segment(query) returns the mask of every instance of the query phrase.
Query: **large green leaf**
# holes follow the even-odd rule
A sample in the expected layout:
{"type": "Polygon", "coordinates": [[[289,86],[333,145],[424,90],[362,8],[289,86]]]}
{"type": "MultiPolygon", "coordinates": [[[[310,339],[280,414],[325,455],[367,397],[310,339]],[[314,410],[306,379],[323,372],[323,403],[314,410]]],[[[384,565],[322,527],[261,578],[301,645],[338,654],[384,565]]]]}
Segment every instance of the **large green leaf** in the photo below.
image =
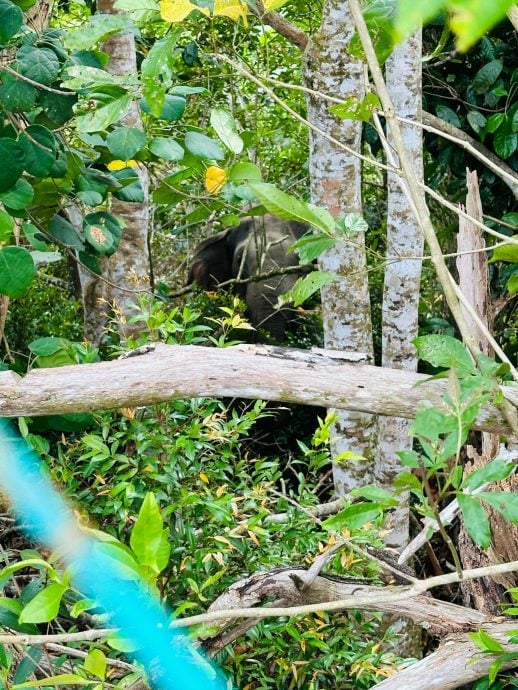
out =
{"type": "Polygon", "coordinates": [[[339,531],[345,527],[349,529],[358,529],[367,523],[375,521],[382,513],[382,508],[378,503],[362,502],[358,502],[344,509],[334,516],[325,520],[322,525],[325,529],[330,530],[339,531]]]}
{"type": "Polygon", "coordinates": [[[91,132],[102,131],[106,129],[112,124],[123,118],[127,113],[131,105],[132,99],[131,95],[126,94],[91,112],[77,118],[77,132],[91,132]]]}
{"type": "Polygon", "coordinates": [[[227,148],[232,152],[236,154],[240,154],[244,148],[244,143],[238,132],[236,123],[232,115],[223,108],[212,108],[210,116],[210,123],[220,139],[227,148]]]}
{"type": "Polygon", "coordinates": [[[498,129],[494,136],[493,142],[495,151],[500,158],[505,159],[509,158],[518,148],[518,134],[509,130],[509,127],[505,126],[498,129]]]}
{"type": "Polygon", "coordinates": [[[490,546],[491,534],[489,522],[487,515],[483,507],[477,499],[462,493],[458,493],[457,498],[464,520],[464,524],[470,536],[481,548],[486,549],[490,546]]]}
{"type": "Polygon", "coordinates": [[[14,298],[22,295],[30,285],[36,274],[36,268],[33,260],[30,254],[25,248],[10,246],[0,249],[0,293],[14,298]]]}
{"type": "Polygon", "coordinates": [[[41,125],[31,125],[23,131],[20,137],[19,142],[23,149],[25,154],[25,160],[24,167],[27,172],[35,177],[45,177],[50,171],[56,158],[57,152],[57,142],[53,133],[48,129],[41,125]]]}
{"type": "Polygon", "coordinates": [[[0,0],[0,43],[4,43],[17,33],[23,23],[23,13],[20,8],[8,0],[0,0]]]}
{"type": "Polygon", "coordinates": [[[57,77],[61,69],[59,60],[54,51],[46,48],[40,48],[30,45],[23,45],[18,51],[16,56],[17,60],[17,71],[27,78],[44,85],[50,85],[57,77]]]}
{"type": "Polygon", "coordinates": [[[4,83],[0,87],[0,102],[5,109],[14,112],[22,112],[31,110],[34,107],[38,94],[37,90],[30,84],[20,79],[4,80],[4,83]]]}
{"type": "Polygon", "coordinates": [[[503,68],[503,64],[502,60],[493,60],[484,65],[475,75],[471,83],[471,87],[476,94],[482,94],[487,92],[492,84],[495,82],[501,73],[503,68]]]}
{"type": "Polygon", "coordinates": [[[160,117],[164,103],[166,94],[172,83],[174,57],[176,44],[179,34],[178,30],[172,32],[164,38],[155,42],[141,65],[141,70],[142,92],[146,102],[149,106],[152,113],[155,117],[160,117]]]}
{"type": "Polygon", "coordinates": [[[20,615],[19,619],[21,623],[43,623],[48,622],[57,616],[62,598],[67,588],[63,585],[58,583],[53,583],[40,592],[25,606],[20,615]]]}
{"type": "MultiPolygon", "coordinates": [[[[186,100],[184,97],[170,94],[166,94],[164,100],[162,108],[158,115],[155,117],[168,121],[175,121],[180,119],[184,112],[186,105],[186,100]]],[[[143,112],[154,114],[150,106],[145,99],[141,99],[140,106],[143,112]]]]}
{"type": "Polygon", "coordinates": [[[293,302],[295,307],[299,306],[305,302],[308,298],[318,291],[324,286],[336,279],[337,275],[333,272],[317,271],[313,271],[307,275],[298,279],[292,289],[291,289],[280,298],[280,303],[293,302]]]}
{"type": "Polygon", "coordinates": [[[178,161],[182,159],[185,153],[183,147],[172,138],[160,137],[155,137],[150,143],[148,147],[151,153],[152,153],[156,156],[165,160],[178,161]]]}
{"type": "Polygon", "coordinates": [[[104,14],[101,13],[92,15],[86,23],[74,30],[69,30],[63,37],[63,44],[70,50],[85,50],[90,49],[99,42],[119,32],[127,27],[131,24],[131,20],[125,15],[104,14]]]}
{"type": "Polygon", "coordinates": [[[464,480],[462,486],[467,486],[472,492],[487,482],[491,482],[500,481],[507,477],[514,470],[514,463],[498,458],[490,462],[480,469],[473,472],[464,480]]]}
{"type": "Polygon", "coordinates": [[[86,239],[91,246],[100,253],[110,255],[115,252],[119,244],[122,233],[122,228],[116,217],[109,213],[102,211],[86,215],[83,220],[83,228],[86,239]]]}
{"type": "Polygon", "coordinates": [[[14,210],[20,210],[26,208],[32,201],[34,197],[34,190],[28,181],[20,177],[16,182],[14,186],[7,191],[0,194],[0,201],[7,207],[14,210]]]}
{"type": "Polygon", "coordinates": [[[306,223],[326,233],[332,232],[335,227],[335,222],[332,216],[325,209],[320,209],[316,212],[312,209],[310,205],[278,189],[275,185],[267,183],[250,183],[249,186],[262,204],[266,207],[268,211],[281,218],[287,220],[295,220],[306,223]]]}
{"type": "Polygon", "coordinates": [[[118,127],[108,134],[106,141],[108,148],[115,158],[125,161],[132,159],[143,147],[146,143],[146,136],[141,129],[129,127],[118,127]]]}
{"type": "Polygon", "coordinates": [[[14,220],[10,214],[5,211],[0,209],[0,242],[6,242],[10,237],[15,226],[14,220]]]}
{"type": "Polygon", "coordinates": [[[7,138],[0,138],[0,159],[3,163],[0,167],[0,193],[5,192],[12,189],[17,180],[21,177],[24,167],[25,156],[23,148],[18,143],[11,139],[7,138]]]}
{"type": "Polygon", "coordinates": [[[240,184],[252,182],[262,182],[262,173],[258,166],[252,163],[246,162],[238,162],[231,167],[228,174],[229,181],[230,181],[236,184],[240,184]]]}
{"type": "Polygon", "coordinates": [[[143,203],[145,198],[143,190],[137,173],[135,169],[130,166],[119,171],[114,172],[113,176],[120,182],[122,186],[116,190],[112,192],[113,197],[120,200],[135,203],[143,203]]]}
{"type": "Polygon", "coordinates": [[[192,154],[202,159],[221,160],[225,158],[225,154],[219,144],[214,140],[201,133],[191,131],[186,133],[185,138],[185,146],[192,154]]]}
{"type": "MultiPolygon", "coordinates": [[[[511,244],[509,243],[495,248],[493,255],[490,261],[491,263],[497,261],[502,261],[514,263],[518,262],[518,246],[515,244],[511,244]]],[[[514,235],[513,239],[518,242],[518,235],[514,235]]]]}
{"type": "Polygon", "coordinates": [[[155,496],[150,492],[148,492],[141,507],[138,518],[133,527],[130,539],[130,545],[137,559],[141,565],[146,565],[157,569],[157,555],[161,546],[163,529],[163,522],[155,496]]]}
{"type": "Polygon", "coordinates": [[[481,492],[479,495],[481,499],[488,503],[508,520],[515,524],[518,524],[518,494],[506,492],[498,492],[481,492]]]}
{"type": "Polygon", "coordinates": [[[80,250],[84,247],[84,243],[82,239],[78,234],[73,225],[67,220],[57,213],[51,220],[48,227],[48,233],[61,243],[74,248],[80,250]]]}
{"type": "Polygon", "coordinates": [[[462,343],[451,336],[443,335],[429,335],[416,338],[412,341],[418,351],[420,358],[428,362],[435,367],[448,368],[455,367],[460,376],[476,372],[475,371],[474,365],[468,352],[462,343]]]}

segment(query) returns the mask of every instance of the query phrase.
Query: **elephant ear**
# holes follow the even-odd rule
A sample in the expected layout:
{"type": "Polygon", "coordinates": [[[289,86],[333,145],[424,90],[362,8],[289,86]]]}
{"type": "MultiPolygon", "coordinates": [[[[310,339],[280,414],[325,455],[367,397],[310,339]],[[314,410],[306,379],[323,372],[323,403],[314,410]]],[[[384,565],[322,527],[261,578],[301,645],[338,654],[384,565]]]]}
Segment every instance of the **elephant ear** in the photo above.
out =
{"type": "Polygon", "coordinates": [[[187,284],[189,285],[195,282],[201,286],[204,290],[213,290],[221,283],[232,278],[232,256],[228,244],[228,235],[231,230],[227,229],[210,237],[198,245],[195,251],[189,270],[187,284]]]}

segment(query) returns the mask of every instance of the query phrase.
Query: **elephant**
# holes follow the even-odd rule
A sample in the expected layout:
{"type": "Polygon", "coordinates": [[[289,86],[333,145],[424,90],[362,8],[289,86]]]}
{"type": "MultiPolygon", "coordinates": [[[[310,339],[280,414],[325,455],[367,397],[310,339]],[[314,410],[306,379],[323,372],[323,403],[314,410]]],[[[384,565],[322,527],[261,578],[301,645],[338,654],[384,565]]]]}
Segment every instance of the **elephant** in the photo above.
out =
{"type": "MultiPolygon", "coordinates": [[[[237,226],[219,232],[211,236],[196,247],[188,276],[188,284],[197,283],[205,290],[215,290],[222,283],[234,278],[246,278],[288,267],[299,266],[298,258],[295,252],[288,252],[288,248],[304,235],[310,228],[302,222],[282,220],[270,214],[259,217],[247,217],[237,226]]],[[[294,317],[294,310],[288,306],[276,308],[278,297],[293,287],[300,274],[290,273],[236,286],[236,292],[245,300],[251,323],[256,329],[263,328],[279,341],[283,340],[288,326],[294,317]]]]}

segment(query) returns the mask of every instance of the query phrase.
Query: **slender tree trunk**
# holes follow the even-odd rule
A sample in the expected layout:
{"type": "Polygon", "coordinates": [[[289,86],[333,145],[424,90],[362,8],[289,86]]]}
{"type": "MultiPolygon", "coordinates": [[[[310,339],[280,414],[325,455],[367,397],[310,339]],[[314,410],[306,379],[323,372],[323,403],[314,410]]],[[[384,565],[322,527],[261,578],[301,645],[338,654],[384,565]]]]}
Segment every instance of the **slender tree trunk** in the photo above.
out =
{"type": "MultiPolygon", "coordinates": [[[[418,334],[418,310],[422,261],[404,258],[422,256],[424,240],[414,213],[396,175],[389,173],[388,178],[387,258],[384,280],[382,315],[382,366],[415,371],[417,367],[416,351],[411,341],[418,334]]],[[[397,46],[386,63],[386,81],[396,111],[399,116],[416,121],[421,121],[422,80],[421,67],[422,47],[420,31],[401,45],[397,46]]],[[[390,488],[395,477],[402,469],[397,451],[410,448],[409,429],[411,422],[402,418],[390,419],[379,417],[378,422],[378,448],[374,470],[375,480],[378,485],[390,488]]],[[[408,497],[402,496],[402,506],[393,512],[389,525],[391,529],[386,538],[387,544],[399,548],[405,546],[408,541],[409,520],[408,497]]],[[[414,163],[414,171],[417,179],[423,180],[422,128],[402,124],[402,133],[409,153],[414,163]]]]}
{"type": "MultiPolygon", "coordinates": [[[[137,292],[148,290],[150,269],[148,243],[149,217],[149,178],[146,168],[139,164],[137,171],[144,194],[144,202],[134,203],[112,200],[110,211],[125,223],[119,248],[116,253],[102,263],[103,275],[101,279],[82,270],[81,275],[82,292],[85,315],[85,331],[88,338],[96,345],[101,341],[110,309],[116,314],[121,337],[124,339],[136,333],[138,327],[128,322],[135,310],[133,306],[137,292]]],[[[103,43],[103,50],[111,56],[106,69],[113,74],[122,75],[134,74],[137,70],[134,39],[132,33],[115,35],[103,43]]],[[[138,106],[134,103],[132,109],[122,122],[126,126],[142,128],[142,122],[138,106]]],[[[113,0],[97,0],[98,12],[115,13],[113,0]]]]}
{"type": "MultiPolygon", "coordinates": [[[[487,257],[484,251],[485,241],[481,229],[461,217],[459,224],[457,269],[459,273],[459,287],[490,331],[492,323],[487,257]]],[[[488,509],[491,529],[491,547],[485,552],[474,543],[462,522],[458,544],[463,567],[471,568],[515,560],[518,556],[518,527],[503,518],[496,510],[488,509]]],[[[506,589],[516,587],[517,579],[513,572],[496,578],[462,582],[462,589],[465,602],[478,610],[497,615],[501,612],[501,605],[506,589]]],[[[466,446],[467,462],[465,472],[470,473],[481,468],[498,455],[500,435],[483,432],[478,440],[473,434],[473,443],[466,446]]],[[[483,216],[477,174],[468,170],[466,208],[468,214],[478,220],[482,220],[483,216]]],[[[494,355],[486,338],[466,311],[464,315],[476,339],[481,352],[490,356],[494,355]]],[[[516,492],[518,484],[516,476],[512,476],[492,488],[499,491],[516,492]]]]}
{"type": "MultiPolygon", "coordinates": [[[[322,290],[322,304],[325,344],[329,349],[360,351],[372,357],[373,352],[370,304],[367,276],[364,233],[355,234],[353,241],[342,242],[320,259],[320,269],[337,272],[339,278],[322,290]]],[[[363,64],[347,54],[346,48],[353,34],[353,22],[345,0],[327,0],[324,7],[322,24],[319,30],[310,40],[305,55],[305,79],[307,86],[316,91],[343,98],[354,97],[361,101],[365,94],[363,64]]],[[[361,213],[361,161],[328,139],[310,130],[310,170],[312,199],[314,203],[324,206],[336,217],[351,212],[361,213]]],[[[351,451],[368,459],[364,461],[336,462],[333,467],[335,487],[339,495],[346,495],[352,488],[368,483],[372,477],[374,418],[367,414],[340,411],[333,433],[332,452],[337,460],[344,451],[351,451]]],[[[362,122],[337,118],[329,112],[328,102],[316,96],[309,96],[308,101],[308,120],[338,141],[360,153],[362,122]]]]}

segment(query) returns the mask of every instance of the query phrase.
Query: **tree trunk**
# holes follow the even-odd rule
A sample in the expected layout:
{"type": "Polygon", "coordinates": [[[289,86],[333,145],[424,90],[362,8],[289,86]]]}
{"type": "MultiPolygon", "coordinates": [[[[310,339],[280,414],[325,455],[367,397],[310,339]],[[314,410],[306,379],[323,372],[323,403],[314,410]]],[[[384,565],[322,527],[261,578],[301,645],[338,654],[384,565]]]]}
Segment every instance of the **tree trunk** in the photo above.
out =
{"type": "MultiPolygon", "coordinates": [[[[116,254],[102,262],[103,276],[100,278],[81,269],[81,279],[83,303],[85,315],[85,332],[88,339],[98,346],[103,336],[110,309],[116,314],[120,335],[123,340],[139,331],[137,326],[128,322],[135,310],[133,306],[137,291],[149,291],[150,283],[149,275],[150,271],[148,240],[149,218],[149,179],[147,170],[143,165],[139,165],[137,171],[144,194],[144,201],[140,203],[131,203],[112,199],[110,211],[124,222],[124,227],[120,244],[116,254]]],[[[103,43],[103,50],[111,56],[106,69],[113,74],[122,75],[134,74],[137,70],[134,39],[131,33],[112,36],[103,43]]],[[[142,128],[142,121],[137,104],[133,103],[132,109],[122,121],[123,125],[142,128]]],[[[98,12],[116,14],[113,0],[97,0],[98,12]]]]}
{"type": "MultiPolygon", "coordinates": [[[[417,365],[416,351],[411,341],[418,334],[418,314],[420,283],[422,261],[404,258],[422,256],[424,240],[414,213],[396,175],[388,173],[387,265],[385,269],[382,314],[382,364],[386,367],[416,371],[417,365]]],[[[396,47],[386,63],[386,82],[396,111],[399,116],[420,122],[421,117],[422,81],[421,68],[422,46],[420,31],[403,44],[396,47]]],[[[374,470],[376,484],[390,490],[395,476],[403,469],[396,451],[412,448],[409,433],[410,420],[398,418],[394,419],[380,418],[378,422],[378,448],[374,470]]],[[[401,496],[401,507],[393,511],[386,540],[389,545],[400,549],[408,543],[409,527],[408,496],[401,496]]],[[[422,131],[420,127],[402,124],[402,133],[409,153],[414,163],[415,176],[419,181],[423,179],[422,131]]],[[[388,143],[393,144],[389,136],[388,143]]]]}
{"type": "MultiPolygon", "coordinates": [[[[460,217],[457,245],[460,255],[457,260],[457,267],[459,274],[459,286],[471,305],[490,330],[492,321],[487,260],[484,238],[481,229],[460,217]]],[[[495,564],[518,558],[518,527],[507,521],[496,511],[488,508],[491,530],[491,545],[486,553],[473,542],[462,523],[458,544],[463,567],[469,568],[495,564]]],[[[498,614],[501,610],[501,605],[506,589],[517,586],[516,574],[510,573],[498,579],[462,582],[462,590],[466,604],[484,612],[498,614]]],[[[465,470],[470,473],[482,467],[496,457],[499,449],[499,436],[482,432],[479,443],[467,445],[466,451],[469,462],[465,470]]],[[[481,201],[479,193],[477,174],[468,170],[466,209],[469,215],[478,220],[483,218],[481,201]]],[[[493,354],[487,340],[469,314],[465,311],[464,316],[476,339],[481,352],[487,355],[493,354]]],[[[497,485],[494,489],[500,491],[517,491],[517,477],[513,475],[497,485]]]]}
{"type": "MultiPolygon", "coordinates": [[[[308,97],[308,121],[331,135],[337,141],[331,141],[310,129],[310,170],[312,201],[325,207],[335,216],[351,212],[361,213],[361,163],[359,158],[345,151],[339,144],[345,144],[360,153],[362,125],[359,121],[337,118],[330,113],[328,101],[312,95],[308,97]]],[[[363,352],[372,358],[373,352],[370,301],[367,276],[364,233],[358,232],[352,242],[342,242],[320,259],[320,269],[336,272],[340,277],[322,290],[322,304],[325,344],[330,349],[363,352]]],[[[313,90],[345,99],[352,96],[361,101],[365,94],[363,63],[347,54],[346,47],[353,35],[353,22],[345,0],[327,0],[324,7],[322,24],[319,30],[310,40],[305,55],[305,84],[313,90]]],[[[337,459],[347,450],[364,457],[367,461],[335,462],[333,468],[335,487],[338,495],[346,495],[352,488],[370,483],[372,471],[375,424],[371,416],[355,412],[339,412],[333,433],[332,446],[333,457],[337,459]]]]}

